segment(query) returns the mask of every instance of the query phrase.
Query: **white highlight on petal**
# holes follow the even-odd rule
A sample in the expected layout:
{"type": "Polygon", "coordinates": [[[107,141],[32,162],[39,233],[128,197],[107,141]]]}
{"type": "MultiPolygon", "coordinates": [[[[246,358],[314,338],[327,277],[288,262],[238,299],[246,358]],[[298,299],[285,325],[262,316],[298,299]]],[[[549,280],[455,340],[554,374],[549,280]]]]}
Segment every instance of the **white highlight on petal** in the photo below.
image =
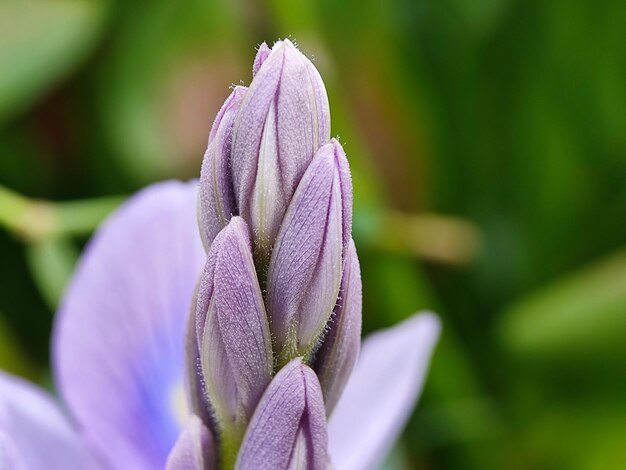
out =
{"type": "Polygon", "coordinates": [[[190,411],[186,394],[184,384],[182,381],[177,383],[171,388],[169,396],[169,401],[173,410],[173,414],[182,429],[184,428],[189,418],[190,411]]]}

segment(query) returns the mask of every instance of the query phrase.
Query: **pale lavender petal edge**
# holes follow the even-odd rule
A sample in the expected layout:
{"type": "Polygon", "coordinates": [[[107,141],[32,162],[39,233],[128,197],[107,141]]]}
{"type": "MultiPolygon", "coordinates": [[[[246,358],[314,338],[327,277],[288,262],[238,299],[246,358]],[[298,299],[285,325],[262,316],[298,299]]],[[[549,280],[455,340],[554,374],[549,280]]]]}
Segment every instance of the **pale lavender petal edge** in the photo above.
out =
{"type": "Polygon", "coordinates": [[[439,319],[433,313],[425,312],[413,316],[396,326],[374,333],[364,340],[359,359],[329,422],[329,451],[334,468],[345,470],[367,470],[379,468],[403,429],[421,392],[429,365],[431,356],[440,334],[441,327],[439,319]]]}
{"type": "Polygon", "coordinates": [[[87,470],[101,468],[85,448],[84,444],[54,399],[48,393],[25,380],[0,371],[0,469],[43,469],[58,470],[79,468],[87,470]]]}
{"type": "Polygon", "coordinates": [[[211,431],[203,422],[201,418],[192,414],[169,455],[166,464],[166,470],[211,470],[215,468],[217,459],[214,439],[211,431]]]}

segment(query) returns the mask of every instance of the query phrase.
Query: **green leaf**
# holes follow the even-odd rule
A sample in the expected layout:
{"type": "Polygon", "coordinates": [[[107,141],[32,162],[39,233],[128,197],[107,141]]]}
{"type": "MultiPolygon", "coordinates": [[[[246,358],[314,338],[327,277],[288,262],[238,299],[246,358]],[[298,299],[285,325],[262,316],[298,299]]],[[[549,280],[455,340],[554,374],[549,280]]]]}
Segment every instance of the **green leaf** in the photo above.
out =
{"type": "Polygon", "coordinates": [[[56,82],[64,77],[92,49],[100,35],[105,17],[105,2],[96,0],[41,0],[35,1],[13,0],[0,1],[0,65],[0,123],[9,118],[12,114],[23,110],[34,102],[56,82]]]}
{"type": "Polygon", "coordinates": [[[505,345],[521,356],[540,358],[584,357],[609,357],[617,351],[623,351],[623,333],[626,329],[626,251],[620,251],[607,259],[557,281],[521,300],[505,312],[501,320],[500,333],[505,345]]]}
{"type": "Polygon", "coordinates": [[[78,258],[78,250],[68,238],[49,238],[28,246],[27,251],[28,261],[35,281],[44,299],[53,312],[56,310],[59,301],[66,285],[73,271],[75,263],[78,258]]]}

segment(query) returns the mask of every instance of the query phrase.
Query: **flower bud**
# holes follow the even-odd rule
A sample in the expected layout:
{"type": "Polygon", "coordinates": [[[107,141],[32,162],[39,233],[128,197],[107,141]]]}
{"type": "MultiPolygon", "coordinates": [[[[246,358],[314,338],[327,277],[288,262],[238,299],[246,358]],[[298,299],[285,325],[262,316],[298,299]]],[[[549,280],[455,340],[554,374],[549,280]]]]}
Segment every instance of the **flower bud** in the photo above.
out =
{"type": "Polygon", "coordinates": [[[319,378],[324,396],[324,403],[329,417],[341,395],[358,357],[361,342],[362,306],[362,289],[360,269],[354,242],[350,240],[345,256],[343,272],[338,301],[329,323],[329,330],[324,339],[316,358],[314,368],[319,378]]]}
{"type": "Polygon", "coordinates": [[[345,189],[350,186],[348,173],[344,173],[339,144],[334,140],[319,149],[301,181],[288,208],[276,240],[269,267],[267,289],[267,302],[272,330],[276,343],[279,363],[283,363],[296,356],[310,357],[336,303],[342,272],[342,252],[343,240],[351,235],[343,233],[350,228],[351,200],[345,189]]]}
{"type": "Polygon", "coordinates": [[[255,76],[242,102],[234,125],[232,137],[232,170],[235,200],[239,213],[250,225],[254,238],[255,255],[263,260],[267,259],[287,207],[298,184],[318,148],[330,139],[330,117],[328,100],[322,79],[312,63],[288,40],[276,42],[271,51],[262,45],[255,61],[255,76]]]}
{"type": "Polygon", "coordinates": [[[166,464],[166,470],[210,470],[216,468],[216,461],[215,444],[211,432],[204,424],[200,418],[194,415],[190,415],[187,423],[169,455],[166,464]]]}
{"type": "Polygon", "coordinates": [[[199,352],[204,380],[210,403],[216,419],[222,445],[228,451],[230,447],[236,449],[247,423],[272,376],[273,360],[270,332],[261,293],[252,259],[251,247],[247,226],[241,218],[233,217],[227,226],[218,234],[209,252],[206,267],[201,279],[196,310],[196,329],[201,335],[199,352]]]}
{"type": "Polygon", "coordinates": [[[227,99],[217,115],[209,136],[209,144],[204,156],[201,171],[199,189],[199,204],[198,211],[199,227],[202,241],[207,252],[214,238],[222,228],[226,226],[232,215],[237,214],[231,172],[231,146],[233,125],[243,97],[246,91],[245,87],[237,86],[227,99]]]}
{"type": "Polygon", "coordinates": [[[238,457],[237,470],[264,470],[300,468],[311,470],[325,470],[330,467],[327,452],[327,429],[323,398],[318,380],[314,372],[297,358],[285,366],[273,379],[255,411],[246,433],[238,457]]]}

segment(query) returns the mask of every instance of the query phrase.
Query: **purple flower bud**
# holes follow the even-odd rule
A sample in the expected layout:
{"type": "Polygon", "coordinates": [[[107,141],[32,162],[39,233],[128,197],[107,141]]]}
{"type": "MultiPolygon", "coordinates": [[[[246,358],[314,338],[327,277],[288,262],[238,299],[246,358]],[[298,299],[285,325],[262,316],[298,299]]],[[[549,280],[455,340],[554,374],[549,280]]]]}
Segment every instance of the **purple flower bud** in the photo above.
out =
{"type": "Polygon", "coordinates": [[[346,251],[342,278],[338,301],[330,321],[330,328],[317,355],[314,368],[319,378],[323,392],[326,409],[329,416],[337,403],[346,384],[358,357],[361,342],[362,304],[362,287],[359,263],[354,242],[351,240],[346,251]]]}
{"type": "Polygon", "coordinates": [[[187,423],[168,457],[166,465],[166,470],[210,470],[216,468],[216,457],[214,441],[211,432],[204,424],[200,418],[194,415],[190,415],[187,423]]]}
{"type": "Polygon", "coordinates": [[[232,170],[235,199],[240,215],[249,223],[254,236],[255,255],[266,261],[286,210],[299,182],[319,147],[330,139],[330,117],[328,100],[322,79],[312,63],[288,40],[276,42],[270,52],[262,45],[255,61],[255,76],[242,102],[234,125],[232,137],[232,170]]]}
{"type": "Polygon", "coordinates": [[[329,466],[329,459],[327,453],[327,429],[324,405],[319,382],[314,372],[298,358],[290,362],[276,375],[263,396],[252,418],[244,438],[237,462],[237,470],[251,470],[303,468],[310,470],[326,470],[329,466]]]}
{"type": "Polygon", "coordinates": [[[222,446],[236,449],[247,423],[272,376],[273,358],[268,322],[252,258],[251,247],[247,226],[241,218],[233,217],[227,226],[218,234],[209,252],[206,267],[201,279],[196,310],[196,327],[201,336],[199,341],[202,370],[206,388],[220,435],[222,446]]]}
{"type": "MultiPolygon", "coordinates": [[[[351,239],[352,211],[352,184],[348,162],[340,144],[335,139],[329,140],[330,122],[327,96],[321,78],[312,63],[287,40],[277,42],[271,50],[262,43],[253,64],[254,78],[248,90],[236,88],[219,113],[212,130],[200,180],[200,225],[208,257],[200,282],[188,346],[192,410],[214,429],[219,443],[220,465],[230,467],[234,462],[244,432],[251,433],[250,417],[259,415],[262,403],[254,411],[275,370],[288,363],[271,384],[291,381],[301,388],[279,389],[285,399],[302,400],[313,376],[317,394],[325,443],[325,413],[319,382],[314,372],[298,360],[295,367],[290,361],[299,356],[310,362],[320,344],[334,308],[337,321],[316,361],[328,400],[327,409],[329,414],[341,393],[358,353],[360,326],[360,282],[358,264],[351,239]],[[268,295],[263,299],[256,273],[262,276],[268,295]],[[336,307],[342,277],[346,299],[336,307]],[[194,369],[199,362],[200,374],[194,369]]],[[[285,462],[303,466],[314,460],[316,469],[327,465],[326,453],[310,448],[312,440],[302,436],[302,410],[286,410],[296,421],[288,421],[287,431],[295,428],[293,439],[284,442],[285,462]]],[[[262,438],[254,437],[244,444],[238,461],[244,469],[250,455],[250,446],[262,438]]]]}
{"type": "Polygon", "coordinates": [[[352,237],[352,188],[347,159],[337,140],[328,141],[329,121],[326,94],[316,68],[287,40],[271,48],[261,44],[252,69],[255,77],[249,90],[236,87],[215,120],[202,170],[198,203],[200,228],[205,247],[203,251],[193,227],[195,185],[158,184],[136,196],[105,224],[88,248],[59,312],[54,344],[57,380],[78,427],[68,421],[55,400],[23,381],[0,373],[0,466],[39,468],[114,468],[190,470],[211,469],[329,469],[332,460],[336,468],[378,468],[402,428],[423,384],[423,375],[441,326],[433,315],[421,315],[365,341],[357,366],[361,320],[361,287],[359,265],[352,237]],[[187,381],[191,415],[181,435],[177,418],[188,409],[179,401],[183,327],[195,284],[196,288],[187,333],[187,381]],[[267,287],[267,298],[262,295],[257,272],[267,287]],[[196,281],[205,258],[204,271],[196,281]]]}
{"type": "Polygon", "coordinates": [[[338,143],[334,140],[318,150],[293,197],[278,234],[269,266],[267,303],[280,364],[296,356],[310,357],[336,304],[342,273],[342,247],[344,238],[351,236],[343,232],[350,229],[351,195],[343,193],[349,185],[349,173],[343,173],[343,161],[345,157],[338,143]]]}
{"type": "Polygon", "coordinates": [[[200,234],[206,250],[208,251],[210,245],[217,234],[228,222],[231,216],[237,214],[231,176],[231,141],[233,125],[243,97],[246,91],[246,87],[236,86],[220,110],[214,122],[209,138],[209,143],[202,164],[199,191],[199,205],[198,209],[200,234]]]}

